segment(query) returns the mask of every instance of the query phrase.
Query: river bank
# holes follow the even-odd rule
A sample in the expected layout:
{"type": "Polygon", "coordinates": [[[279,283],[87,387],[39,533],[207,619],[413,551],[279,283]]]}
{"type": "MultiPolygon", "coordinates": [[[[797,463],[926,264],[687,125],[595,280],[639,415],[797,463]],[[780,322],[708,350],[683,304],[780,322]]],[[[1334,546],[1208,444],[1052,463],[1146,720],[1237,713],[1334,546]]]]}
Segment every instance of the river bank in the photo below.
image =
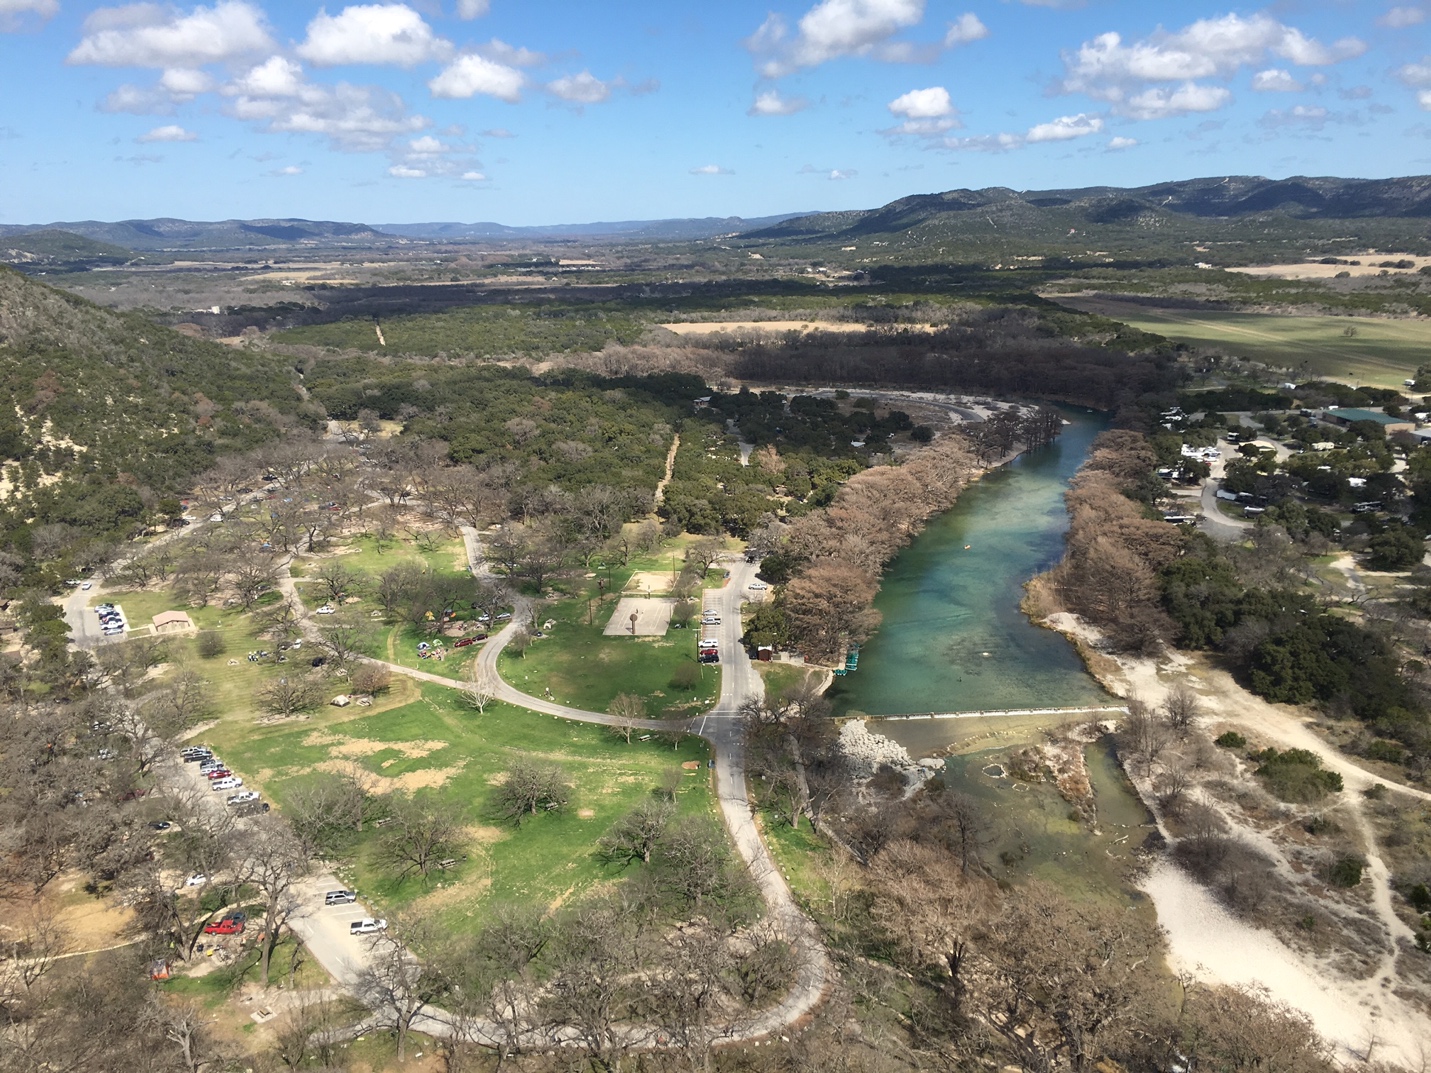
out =
{"type": "MultiPolygon", "coordinates": [[[[1431,1016],[1423,974],[1408,976],[1399,964],[1401,958],[1425,958],[1412,948],[1410,931],[1392,909],[1388,872],[1367,816],[1365,791],[1383,782],[1326,743],[1311,728],[1306,713],[1291,706],[1268,704],[1198,656],[1167,648],[1157,657],[1135,657],[1108,652],[1100,632],[1071,613],[1052,609],[1049,592],[1035,580],[1025,604],[1040,612],[1033,620],[1068,639],[1085,659],[1086,667],[1110,693],[1158,708],[1177,682],[1195,688],[1202,711],[1198,726],[1208,738],[1231,728],[1262,746],[1307,749],[1343,778],[1345,789],[1333,810],[1354,834],[1368,863],[1362,890],[1338,895],[1308,882],[1305,846],[1278,836],[1300,813],[1285,806],[1243,808],[1234,799],[1248,792],[1248,771],[1225,764],[1219,789],[1195,789],[1203,803],[1220,816],[1233,840],[1254,848],[1273,862],[1275,882],[1298,885],[1288,893],[1293,903],[1322,904],[1331,927],[1343,932],[1317,941],[1291,942],[1297,929],[1265,928],[1267,914],[1239,912],[1167,856],[1160,856],[1138,885],[1151,899],[1168,943],[1169,969],[1195,982],[1253,988],[1306,1014],[1344,1060],[1367,1061],[1374,1057],[1416,1068],[1424,1058],[1424,1042],[1431,1038],[1431,1016]]],[[[1175,845],[1178,833],[1158,799],[1153,765],[1141,774],[1129,772],[1132,785],[1150,811],[1166,841],[1175,845]]],[[[1423,799],[1429,795],[1406,787],[1388,787],[1394,792],[1423,799]]]]}

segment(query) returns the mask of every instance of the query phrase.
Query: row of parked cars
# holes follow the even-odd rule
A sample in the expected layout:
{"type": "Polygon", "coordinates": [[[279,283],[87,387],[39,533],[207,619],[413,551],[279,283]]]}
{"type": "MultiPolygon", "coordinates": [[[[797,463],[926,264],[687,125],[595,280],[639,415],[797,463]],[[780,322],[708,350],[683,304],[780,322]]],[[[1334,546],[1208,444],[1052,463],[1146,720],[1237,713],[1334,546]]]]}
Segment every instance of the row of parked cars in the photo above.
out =
{"type": "MultiPolygon", "coordinates": [[[[191,746],[181,750],[180,757],[186,763],[197,763],[200,775],[209,780],[212,791],[218,792],[241,789],[244,780],[231,771],[218,756],[205,746],[191,746]]],[[[259,796],[255,793],[248,791],[253,796],[244,798],[245,801],[256,801],[259,796]]],[[[236,804],[231,797],[229,804],[236,804]]]]}
{"type": "Polygon", "coordinates": [[[106,636],[114,636],[123,634],[127,629],[127,625],[123,612],[115,604],[106,602],[96,605],[95,610],[98,616],[102,632],[106,636]]]}

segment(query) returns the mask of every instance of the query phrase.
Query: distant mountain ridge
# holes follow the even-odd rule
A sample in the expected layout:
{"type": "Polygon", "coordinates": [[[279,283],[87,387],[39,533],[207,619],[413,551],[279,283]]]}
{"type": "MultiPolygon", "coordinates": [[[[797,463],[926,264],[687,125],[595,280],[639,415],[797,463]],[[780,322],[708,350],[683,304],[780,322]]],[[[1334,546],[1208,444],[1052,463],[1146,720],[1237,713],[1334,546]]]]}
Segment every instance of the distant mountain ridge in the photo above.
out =
{"type": "Polygon", "coordinates": [[[461,223],[444,222],[378,225],[378,229],[389,234],[420,240],[513,239],[520,240],[600,238],[627,241],[671,241],[698,240],[772,226],[809,213],[788,213],[756,218],[730,217],[678,218],[658,220],[623,221],[557,225],[509,226],[493,222],[461,223]]]}
{"type": "Polygon", "coordinates": [[[137,251],[231,249],[311,244],[324,245],[367,245],[392,238],[364,224],[296,219],[266,219],[202,222],[168,218],[146,220],[58,222],[40,226],[20,225],[0,225],[0,245],[7,245],[10,236],[43,230],[66,232],[96,241],[137,251]]]}
{"type": "Polygon", "coordinates": [[[970,213],[992,224],[1015,223],[1030,227],[1059,223],[1098,225],[1127,224],[1148,216],[1181,217],[1205,220],[1242,218],[1271,213],[1302,221],[1404,218],[1431,219],[1431,175],[1372,180],[1296,176],[1278,181],[1249,175],[1166,182],[1136,188],[1103,187],[1018,191],[1007,188],[963,189],[905,197],[875,209],[807,215],[746,234],[742,238],[794,239],[852,237],[901,231],[970,213]]]}

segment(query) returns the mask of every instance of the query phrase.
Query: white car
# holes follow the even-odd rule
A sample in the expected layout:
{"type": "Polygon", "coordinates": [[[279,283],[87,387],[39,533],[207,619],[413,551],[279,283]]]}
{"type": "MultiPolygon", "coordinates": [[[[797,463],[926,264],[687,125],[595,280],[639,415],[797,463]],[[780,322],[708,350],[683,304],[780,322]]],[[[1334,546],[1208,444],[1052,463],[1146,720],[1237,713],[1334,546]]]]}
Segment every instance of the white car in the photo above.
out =
{"type": "Polygon", "coordinates": [[[210,881],[207,875],[201,873],[192,875],[185,880],[184,885],[187,888],[201,887],[205,885],[210,881]]]}
{"type": "Polygon", "coordinates": [[[315,609],[315,614],[322,615],[331,615],[336,613],[336,609],[331,606],[326,604],[315,609]]]}
{"type": "Polygon", "coordinates": [[[232,805],[237,805],[259,800],[260,796],[258,792],[250,790],[245,790],[230,796],[227,800],[227,804],[232,805]]]}
{"type": "Polygon", "coordinates": [[[747,586],[751,590],[760,591],[768,589],[768,585],[762,582],[753,582],[747,586]]]}
{"type": "Polygon", "coordinates": [[[351,922],[350,927],[350,934],[355,935],[375,934],[387,930],[387,921],[383,919],[364,919],[351,922]]]}
{"type": "Polygon", "coordinates": [[[82,591],[88,591],[92,589],[92,582],[88,581],[84,581],[80,587],[82,591]]]}
{"type": "Polygon", "coordinates": [[[214,780],[211,784],[211,789],[216,792],[238,789],[243,786],[243,780],[236,776],[230,776],[214,780]]]}

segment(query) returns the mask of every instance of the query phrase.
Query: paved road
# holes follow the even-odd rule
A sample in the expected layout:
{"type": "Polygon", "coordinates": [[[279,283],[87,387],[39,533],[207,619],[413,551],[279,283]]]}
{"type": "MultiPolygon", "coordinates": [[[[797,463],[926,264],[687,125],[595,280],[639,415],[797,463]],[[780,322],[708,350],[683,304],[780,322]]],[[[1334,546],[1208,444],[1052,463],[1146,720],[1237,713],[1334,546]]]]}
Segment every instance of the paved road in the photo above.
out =
{"type": "Polygon", "coordinates": [[[1200,529],[1219,540],[1230,541],[1244,538],[1248,530],[1254,529],[1254,523],[1246,519],[1238,519],[1225,514],[1220,509],[1220,502],[1216,497],[1216,492],[1221,486],[1220,482],[1210,479],[1204,482],[1201,494],[1202,519],[1199,524],[1200,529]]]}

